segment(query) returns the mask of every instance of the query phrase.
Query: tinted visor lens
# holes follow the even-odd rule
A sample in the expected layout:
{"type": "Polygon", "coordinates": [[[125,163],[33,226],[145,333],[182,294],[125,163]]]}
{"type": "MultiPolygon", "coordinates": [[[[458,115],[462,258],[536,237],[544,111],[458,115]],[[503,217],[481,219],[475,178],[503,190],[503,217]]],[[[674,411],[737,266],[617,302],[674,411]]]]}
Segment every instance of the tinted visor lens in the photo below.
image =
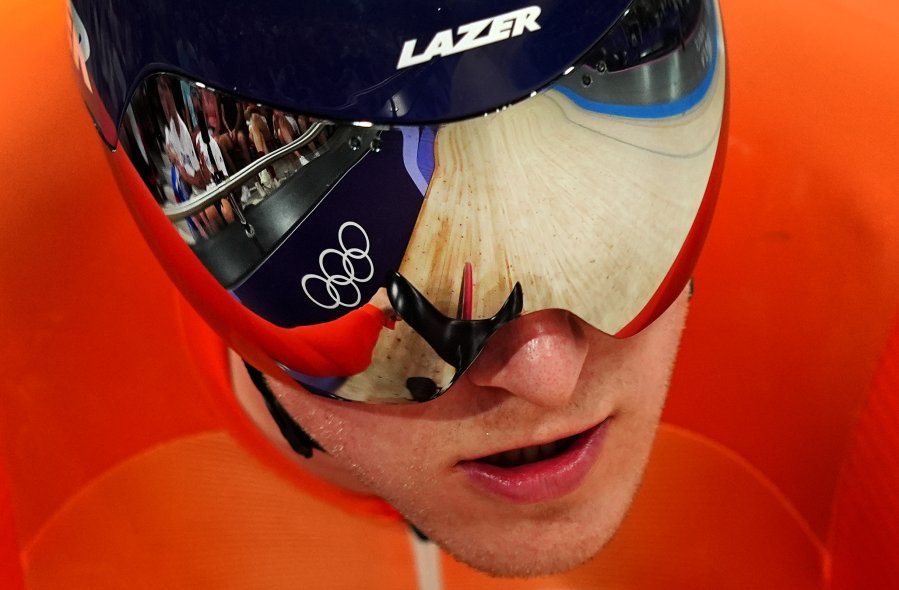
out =
{"type": "MultiPolygon", "coordinates": [[[[687,279],[696,253],[684,251],[692,236],[703,233],[714,192],[708,188],[720,150],[725,88],[723,42],[714,2],[643,0],[632,6],[594,49],[554,85],[510,107],[476,119],[430,126],[399,126],[325,121],[256,104],[183,78],[161,73],[148,79],[137,89],[120,130],[120,141],[147,190],[128,198],[155,200],[170,232],[180,233],[184,255],[196,257],[241,314],[250,314],[258,329],[237,339],[252,342],[251,361],[261,353],[314,393],[365,402],[427,401],[441,394],[470,365],[493,333],[521,314],[548,308],[565,308],[607,334],[622,336],[637,332],[663,312],[687,279]]],[[[207,318],[227,336],[233,331],[226,313],[209,311],[207,318]]],[[[175,277],[187,293],[195,289],[192,276],[175,277]]]]}

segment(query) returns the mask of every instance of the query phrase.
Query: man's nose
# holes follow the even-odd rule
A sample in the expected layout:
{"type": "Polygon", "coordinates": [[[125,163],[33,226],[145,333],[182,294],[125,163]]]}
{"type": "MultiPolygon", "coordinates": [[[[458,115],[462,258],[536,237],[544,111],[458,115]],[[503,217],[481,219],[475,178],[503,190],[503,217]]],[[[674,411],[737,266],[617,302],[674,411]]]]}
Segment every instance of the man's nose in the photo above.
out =
{"type": "Polygon", "coordinates": [[[572,398],[587,355],[588,343],[582,328],[575,317],[563,310],[545,310],[526,315],[506,325],[495,334],[465,375],[472,384],[479,386],[497,388],[541,406],[550,407],[560,407],[566,405],[572,398]]]}

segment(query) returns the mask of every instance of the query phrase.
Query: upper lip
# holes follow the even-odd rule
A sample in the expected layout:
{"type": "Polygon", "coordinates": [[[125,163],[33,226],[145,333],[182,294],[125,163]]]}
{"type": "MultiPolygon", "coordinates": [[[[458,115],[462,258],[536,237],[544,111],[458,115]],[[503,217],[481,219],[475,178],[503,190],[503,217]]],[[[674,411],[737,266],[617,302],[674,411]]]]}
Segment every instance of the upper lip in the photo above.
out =
{"type": "Polygon", "coordinates": [[[476,456],[461,459],[457,463],[476,461],[496,454],[523,448],[541,445],[550,443],[574,436],[580,435],[606,421],[611,416],[606,416],[605,418],[581,428],[582,429],[570,431],[566,434],[561,434],[557,436],[548,437],[543,440],[530,441],[520,444],[507,446],[494,450],[486,452],[481,452],[476,456]]]}

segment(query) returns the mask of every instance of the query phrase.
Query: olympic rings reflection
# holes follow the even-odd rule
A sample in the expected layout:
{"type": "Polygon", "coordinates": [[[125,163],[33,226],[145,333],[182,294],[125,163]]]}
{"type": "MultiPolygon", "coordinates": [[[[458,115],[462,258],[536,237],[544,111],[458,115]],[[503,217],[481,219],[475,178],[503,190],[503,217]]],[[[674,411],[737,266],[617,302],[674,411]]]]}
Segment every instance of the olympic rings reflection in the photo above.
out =
{"type": "Polygon", "coordinates": [[[368,282],[374,275],[374,264],[369,256],[370,240],[364,229],[357,223],[349,221],[342,224],[338,232],[338,242],[341,249],[328,248],[319,255],[319,264],[322,275],[308,274],[303,276],[301,284],[304,292],[311,302],[325,309],[334,309],[340,306],[353,308],[361,304],[362,296],[358,284],[368,282]],[[345,234],[351,229],[356,230],[364,240],[364,248],[348,246],[345,234]],[[310,292],[309,287],[310,282],[321,282],[330,300],[323,302],[310,292]],[[343,274],[331,273],[326,268],[327,258],[339,257],[343,274]],[[358,271],[367,269],[364,275],[358,271]],[[362,267],[357,269],[357,263],[362,267]]]}

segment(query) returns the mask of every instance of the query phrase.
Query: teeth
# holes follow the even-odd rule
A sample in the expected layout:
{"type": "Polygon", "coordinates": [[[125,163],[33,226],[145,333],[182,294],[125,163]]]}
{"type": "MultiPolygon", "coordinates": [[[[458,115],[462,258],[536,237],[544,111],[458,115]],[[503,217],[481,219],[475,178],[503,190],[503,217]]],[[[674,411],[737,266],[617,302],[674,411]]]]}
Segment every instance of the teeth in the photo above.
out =
{"type": "Polygon", "coordinates": [[[544,445],[539,446],[540,454],[540,459],[545,459],[554,456],[557,452],[559,445],[558,441],[554,441],[544,445]]]}
{"type": "Polygon", "coordinates": [[[540,446],[533,446],[522,449],[522,453],[523,457],[525,463],[531,463],[538,460],[543,456],[541,451],[540,446]]]}
{"type": "Polygon", "coordinates": [[[481,462],[500,467],[507,468],[532,463],[550,458],[555,456],[568,447],[571,441],[568,438],[563,440],[550,442],[545,444],[510,450],[486,457],[479,460],[481,462]]]}
{"type": "Polygon", "coordinates": [[[499,457],[500,461],[500,466],[510,466],[522,463],[523,461],[523,449],[515,449],[501,453],[499,457]]]}

